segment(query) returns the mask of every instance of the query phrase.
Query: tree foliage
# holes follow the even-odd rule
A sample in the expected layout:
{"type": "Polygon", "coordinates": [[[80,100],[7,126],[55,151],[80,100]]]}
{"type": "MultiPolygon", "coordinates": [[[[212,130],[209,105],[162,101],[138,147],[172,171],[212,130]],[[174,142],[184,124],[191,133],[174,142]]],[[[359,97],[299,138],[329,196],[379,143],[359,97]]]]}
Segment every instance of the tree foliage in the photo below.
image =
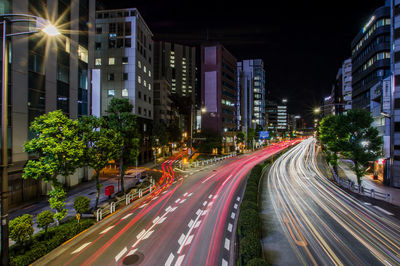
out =
{"type": "Polygon", "coordinates": [[[205,138],[205,140],[202,140],[199,147],[199,151],[202,153],[211,153],[213,149],[216,149],[221,150],[222,148],[222,136],[212,131],[208,130],[204,130],[201,134],[200,137],[205,138]]]}
{"type": "Polygon", "coordinates": [[[48,210],[44,210],[46,211],[43,211],[37,215],[37,221],[36,221],[39,227],[45,230],[45,234],[47,238],[47,233],[48,227],[50,224],[54,222],[54,213],[48,210]]]}
{"type": "Polygon", "coordinates": [[[48,192],[49,198],[50,207],[56,210],[56,212],[54,215],[55,219],[56,218],[57,222],[58,226],[61,221],[61,220],[65,218],[68,212],[69,211],[63,207],[65,207],[66,193],[62,187],[61,184],[57,184],[52,190],[48,192]]]}
{"type": "Polygon", "coordinates": [[[237,131],[236,138],[236,142],[237,144],[242,143],[244,143],[246,139],[246,135],[243,131],[239,131],[238,133],[237,131]]]}
{"type": "Polygon", "coordinates": [[[107,128],[106,122],[104,118],[100,118],[93,116],[84,116],[79,119],[79,128],[80,134],[85,144],[85,148],[83,154],[83,158],[81,162],[83,166],[86,165],[94,169],[95,171],[96,188],[97,192],[95,207],[96,209],[97,207],[100,195],[101,184],[100,183],[100,171],[108,165],[110,161],[118,156],[123,145],[123,141],[120,133],[111,128],[107,128]]]}
{"type": "Polygon", "coordinates": [[[23,246],[26,242],[30,240],[32,236],[34,231],[33,228],[33,219],[32,215],[26,214],[23,215],[18,217],[17,217],[9,222],[9,235],[11,239],[15,241],[18,245],[23,246]]]}
{"type": "MultiPolygon", "coordinates": [[[[354,170],[357,176],[358,185],[359,183],[360,185],[362,176],[364,175],[369,162],[378,159],[382,152],[382,138],[377,129],[371,126],[373,119],[367,110],[359,109],[353,109],[355,110],[350,110],[345,114],[337,116],[328,116],[321,121],[319,131],[319,135],[322,142],[327,145],[328,150],[336,155],[337,151],[348,157],[354,162],[354,170]]],[[[336,160],[334,156],[332,160],[336,160]]]]}
{"type": "Polygon", "coordinates": [[[125,173],[129,166],[135,163],[139,153],[139,135],[136,120],[136,116],[132,113],[133,107],[130,103],[128,99],[123,99],[113,98],[110,103],[107,112],[107,123],[109,128],[117,132],[121,135],[122,144],[117,156],[115,158],[116,161],[119,161],[121,186],[123,192],[125,191],[124,186],[124,177],[125,173]]]}
{"type": "MultiPolygon", "coordinates": [[[[82,196],[77,196],[74,201],[73,207],[78,215],[77,217],[79,217],[81,216],[81,214],[88,212],[90,209],[90,200],[88,197],[82,196]]],[[[79,222],[79,218],[78,218],[78,222],[79,222]]]]}

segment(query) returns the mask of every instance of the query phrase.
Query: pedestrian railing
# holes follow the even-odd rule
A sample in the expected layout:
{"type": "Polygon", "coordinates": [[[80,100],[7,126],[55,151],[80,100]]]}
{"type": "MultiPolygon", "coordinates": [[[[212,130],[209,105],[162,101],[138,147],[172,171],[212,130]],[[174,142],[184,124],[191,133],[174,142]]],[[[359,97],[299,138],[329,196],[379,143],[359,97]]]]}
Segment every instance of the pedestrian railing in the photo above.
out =
{"type": "Polygon", "coordinates": [[[118,209],[124,206],[126,206],[138,199],[149,193],[150,193],[154,190],[155,186],[155,184],[154,180],[151,180],[149,186],[142,189],[133,189],[128,193],[127,193],[121,197],[117,197],[117,200],[109,202],[104,206],[101,207],[97,209],[95,213],[96,215],[96,220],[99,221],[101,220],[108,215],[113,213],[118,209]]]}

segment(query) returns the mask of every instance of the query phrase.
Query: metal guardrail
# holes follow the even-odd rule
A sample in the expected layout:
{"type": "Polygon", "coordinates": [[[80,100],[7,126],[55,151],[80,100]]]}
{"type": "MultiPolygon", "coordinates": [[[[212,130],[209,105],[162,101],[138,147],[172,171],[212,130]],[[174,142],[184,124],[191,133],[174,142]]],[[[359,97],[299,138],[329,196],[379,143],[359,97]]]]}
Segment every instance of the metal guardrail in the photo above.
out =
{"type": "Polygon", "coordinates": [[[345,180],[338,177],[334,170],[332,168],[330,164],[329,163],[329,167],[331,172],[334,177],[336,182],[339,186],[344,187],[348,189],[361,195],[368,196],[375,199],[379,199],[384,200],[390,203],[392,202],[392,200],[391,193],[385,193],[366,188],[361,185],[362,186],[360,186],[349,180],[345,180]]]}
{"type": "Polygon", "coordinates": [[[133,189],[128,193],[114,201],[109,202],[108,204],[104,206],[97,209],[95,213],[96,215],[96,220],[99,221],[101,220],[108,215],[113,213],[119,208],[123,206],[127,206],[128,205],[137,199],[141,198],[142,196],[152,192],[155,186],[155,183],[153,179],[150,180],[150,185],[147,187],[143,189],[133,189]]]}
{"type": "Polygon", "coordinates": [[[188,164],[187,166],[182,165],[182,161],[179,162],[179,168],[181,169],[186,168],[184,169],[189,169],[196,168],[202,166],[214,164],[223,160],[229,158],[236,156],[237,154],[238,153],[234,152],[227,155],[218,157],[215,157],[211,159],[201,160],[193,162],[192,164],[188,164]]]}

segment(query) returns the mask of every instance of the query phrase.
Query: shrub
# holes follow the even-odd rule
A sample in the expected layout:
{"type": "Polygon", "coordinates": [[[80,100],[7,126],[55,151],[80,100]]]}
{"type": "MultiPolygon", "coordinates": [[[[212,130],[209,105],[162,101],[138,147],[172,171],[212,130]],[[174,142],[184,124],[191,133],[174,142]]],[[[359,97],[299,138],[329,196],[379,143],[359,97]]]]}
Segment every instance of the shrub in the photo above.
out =
{"type": "Polygon", "coordinates": [[[15,241],[18,245],[23,246],[29,240],[30,240],[33,234],[33,219],[32,215],[27,214],[17,217],[9,222],[9,235],[11,239],[15,241]]]}
{"type": "Polygon", "coordinates": [[[241,211],[248,209],[252,209],[258,211],[258,207],[257,203],[253,202],[254,201],[245,200],[243,201],[242,202],[240,206],[241,211]]]}
{"type": "Polygon", "coordinates": [[[264,259],[260,258],[254,258],[250,260],[246,265],[247,266],[268,266],[268,264],[264,259]]]}
{"type": "Polygon", "coordinates": [[[81,214],[88,212],[90,209],[90,199],[87,197],[83,196],[79,196],[75,198],[73,206],[77,214],[78,223],[80,218],[79,218],[81,214]]]}
{"type": "Polygon", "coordinates": [[[260,220],[259,215],[257,210],[251,209],[245,209],[240,211],[239,216],[238,223],[240,230],[240,236],[245,237],[249,235],[253,235],[258,237],[260,233],[260,220]]]}
{"type": "Polygon", "coordinates": [[[246,193],[244,195],[243,200],[247,200],[257,203],[258,199],[258,195],[257,192],[251,191],[246,191],[246,193]]]}
{"type": "Polygon", "coordinates": [[[252,236],[250,235],[243,238],[240,242],[239,255],[242,261],[245,265],[250,262],[253,258],[256,258],[261,256],[262,249],[260,241],[258,237],[252,236]]]}
{"type": "Polygon", "coordinates": [[[45,235],[47,238],[47,230],[49,225],[54,222],[54,216],[53,212],[49,211],[50,210],[46,210],[44,211],[43,211],[37,215],[37,223],[39,227],[45,230],[45,235]]]}

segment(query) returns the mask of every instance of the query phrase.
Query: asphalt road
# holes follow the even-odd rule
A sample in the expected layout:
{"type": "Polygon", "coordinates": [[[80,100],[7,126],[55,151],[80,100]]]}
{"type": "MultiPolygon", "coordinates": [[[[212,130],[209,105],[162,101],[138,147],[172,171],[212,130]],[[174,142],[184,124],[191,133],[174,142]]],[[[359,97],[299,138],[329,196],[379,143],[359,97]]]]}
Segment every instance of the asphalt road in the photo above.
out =
{"type": "Polygon", "coordinates": [[[314,138],[309,138],[298,145],[283,155],[272,165],[268,175],[267,204],[271,205],[274,214],[269,223],[278,225],[271,237],[264,239],[263,243],[265,249],[273,249],[279,254],[273,264],[280,265],[400,265],[400,221],[395,218],[393,214],[384,209],[366,202],[361,201],[348,194],[326,179],[318,168],[316,161],[316,147],[314,138]]]}
{"type": "Polygon", "coordinates": [[[234,247],[234,223],[237,218],[239,205],[241,200],[239,195],[246,176],[253,166],[294,143],[293,141],[274,145],[247,155],[227,159],[215,165],[206,167],[195,171],[174,173],[173,166],[178,158],[165,161],[162,165],[163,175],[153,193],[98,223],[86,232],[56,249],[33,265],[165,265],[235,265],[232,254],[234,247]]]}

